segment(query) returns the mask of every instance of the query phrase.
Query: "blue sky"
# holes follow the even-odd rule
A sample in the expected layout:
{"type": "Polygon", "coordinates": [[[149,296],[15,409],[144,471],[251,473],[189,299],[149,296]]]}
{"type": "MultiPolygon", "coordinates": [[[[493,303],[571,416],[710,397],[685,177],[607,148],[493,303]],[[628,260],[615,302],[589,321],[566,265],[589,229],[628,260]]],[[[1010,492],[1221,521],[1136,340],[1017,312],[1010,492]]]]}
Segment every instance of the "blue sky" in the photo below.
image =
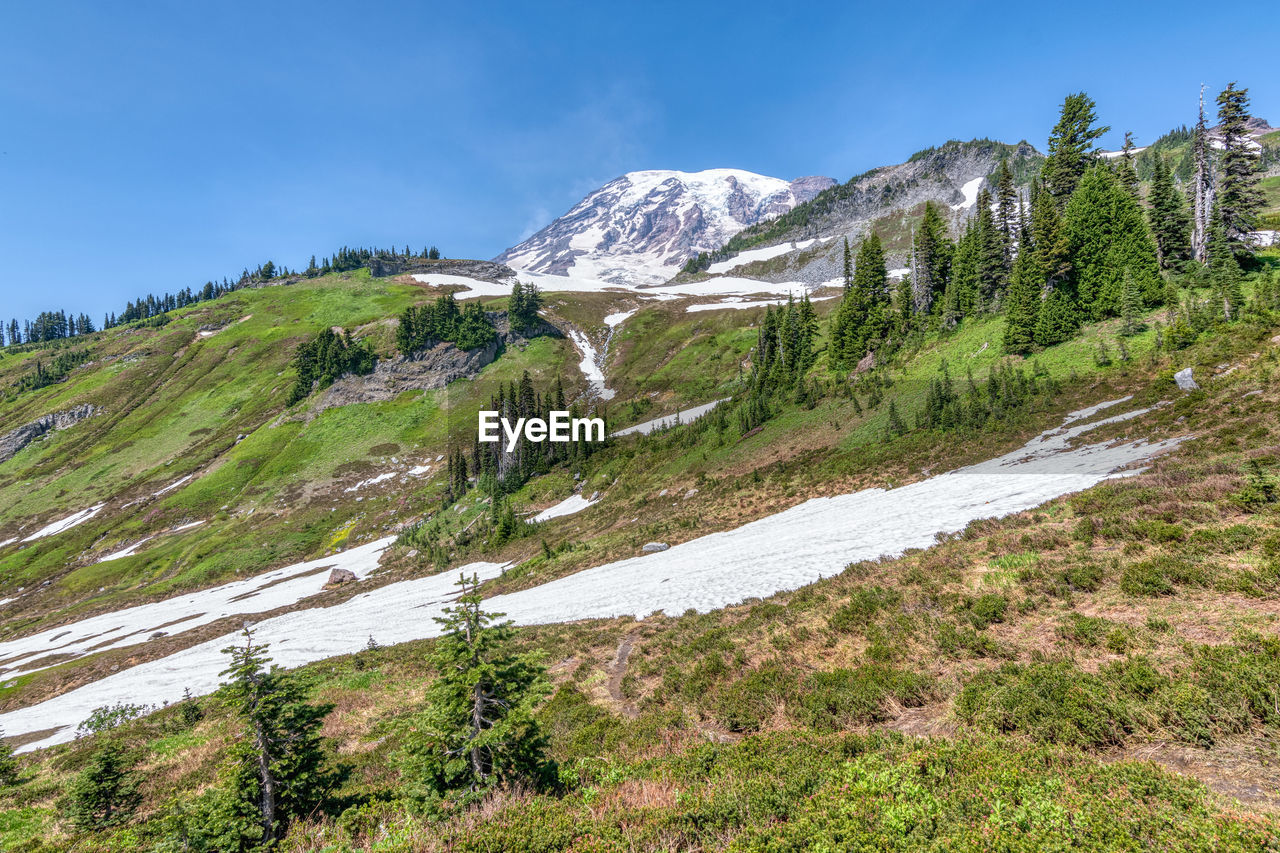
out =
{"type": "Polygon", "coordinates": [[[491,257],[564,211],[591,188],[634,169],[736,167],[785,178],[822,173],[841,180],[951,138],[1027,139],[1042,148],[1063,94],[1082,89],[1094,96],[1115,148],[1125,128],[1147,142],[1177,123],[1192,123],[1199,83],[1216,91],[1233,79],[1251,88],[1255,113],[1280,124],[1273,25],[1245,19],[1239,34],[1208,24],[1192,4],[1066,4],[920,3],[832,4],[736,3],[287,3],[43,2],[0,7],[0,316],[24,318],[55,307],[101,315],[138,294],[195,286],[267,260],[298,267],[343,245],[436,244],[450,257],[491,257]]]}

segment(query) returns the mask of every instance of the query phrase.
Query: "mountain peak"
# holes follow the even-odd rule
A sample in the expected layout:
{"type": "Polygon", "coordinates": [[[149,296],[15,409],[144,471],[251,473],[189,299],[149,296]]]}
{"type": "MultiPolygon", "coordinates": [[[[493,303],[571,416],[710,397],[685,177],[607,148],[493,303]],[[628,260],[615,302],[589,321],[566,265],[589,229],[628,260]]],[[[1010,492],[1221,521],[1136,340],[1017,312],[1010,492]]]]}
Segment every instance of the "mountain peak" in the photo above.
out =
{"type": "Polygon", "coordinates": [[[626,173],[594,191],[559,218],[523,242],[497,256],[496,261],[529,271],[594,278],[629,285],[660,283],[670,278],[689,257],[718,247],[746,227],[786,212],[836,183],[826,177],[804,177],[789,181],[738,169],[718,168],[694,172],[671,170],[648,170],[626,173]]]}

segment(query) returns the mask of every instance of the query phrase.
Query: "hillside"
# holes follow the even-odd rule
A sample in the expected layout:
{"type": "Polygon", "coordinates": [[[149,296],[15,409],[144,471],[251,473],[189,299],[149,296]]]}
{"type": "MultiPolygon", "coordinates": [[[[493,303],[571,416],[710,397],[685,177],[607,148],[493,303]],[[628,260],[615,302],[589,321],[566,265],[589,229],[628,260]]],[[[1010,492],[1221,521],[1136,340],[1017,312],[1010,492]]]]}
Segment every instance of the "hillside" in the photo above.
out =
{"type": "MultiPolygon", "coordinates": [[[[1151,212],[1182,203],[1163,171],[1092,154],[1093,101],[1069,95],[1046,158],[1028,143],[950,142],[829,188],[735,175],[711,188],[664,173],[631,173],[495,262],[376,252],[294,273],[259,269],[234,289],[89,332],[0,347],[0,726],[15,757],[0,751],[0,848],[18,850],[338,850],[1269,849],[1280,837],[1277,773],[1280,559],[1280,251],[1231,242],[1218,222],[1207,264],[1189,258],[1190,220],[1151,212]],[[476,415],[489,408],[526,419],[561,409],[606,420],[608,440],[482,445],[476,415]],[[277,819],[259,823],[267,777],[280,782],[277,819]],[[665,275],[706,248],[694,236],[719,234],[697,270],[665,275]],[[690,229],[692,207],[720,226],[690,229]]],[[[1148,150],[1180,158],[1175,137],[1148,150]]]]}

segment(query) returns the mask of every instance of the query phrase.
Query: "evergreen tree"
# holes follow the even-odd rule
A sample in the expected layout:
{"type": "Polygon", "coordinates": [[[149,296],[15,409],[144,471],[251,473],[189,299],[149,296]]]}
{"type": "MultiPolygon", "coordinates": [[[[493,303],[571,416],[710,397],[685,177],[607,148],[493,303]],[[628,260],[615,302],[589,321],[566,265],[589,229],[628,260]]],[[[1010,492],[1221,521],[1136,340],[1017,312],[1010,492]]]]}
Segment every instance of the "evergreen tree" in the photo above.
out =
{"type": "Polygon", "coordinates": [[[99,830],[119,825],[128,821],[140,802],[139,779],[132,769],[123,745],[117,739],[107,738],[95,750],[86,766],[70,785],[64,803],[64,812],[73,825],[82,830],[99,830]]]}
{"type": "Polygon", "coordinates": [[[1207,242],[1209,279],[1213,289],[1215,301],[1221,310],[1220,316],[1227,321],[1236,319],[1244,303],[1240,280],[1241,271],[1229,239],[1225,220],[1216,204],[1210,217],[1210,228],[1207,242]]]}
{"type": "Polygon", "coordinates": [[[977,314],[978,272],[978,250],[975,220],[970,219],[956,244],[952,259],[951,270],[943,296],[942,317],[944,328],[953,328],[964,318],[977,314]]]}
{"type": "Polygon", "coordinates": [[[1154,243],[1138,201],[1125,190],[1109,167],[1098,163],[1087,171],[1063,213],[1062,235],[1067,247],[1075,299],[1086,318],[1095,320],[1118,315],[1120,311],[1123,273],[1126,268],[1130,270],[1142,293],[1145,304],[1157,304],[1162,292],[1154,243]]]}
{"type": "Polygon", "coordinates": [[[1121,334],[1125,336],[1132,336],[1141,330],[1140,317],[1143,306],[1143,298],[1136,281],[1129,268],[1123,270],[1122,283],[1122,291],[1120,315],[1122,319],[1121,334]]]}
{"type": "MultiPolygon", "coordinates": [[[[888,313],[887,274],[883,249],[878,236],[873,231],[860,245],[850,287],[843,298],[832,324],[830,352],[836,365],[850,368],[883,338],[888,330],[888,313]]],[[[765,340],[770,336],[762,325],[761,342],[754,360],[758,364],[763,357],[767,363],[769,352],[763,348],[773,346],[765,340]]],[[[766,324],[773,321],[770,312],[766,312],[766,324]]]]}
{"type": "Polygon", "coordinates": [[[1124,138],[1122,153],[1117,166],[1117,175],[1122,186],[1135,198],[1139,198],[1139,178],[1134,165],[1133,149],[1135,148],[1132,138],[1132,133],[1127,131],[1124,138]]]}
{"type": "Polygon", "coordinates": [[[1066,341],[1075,335],[1080,323],[1078,311],[1071,298],[1062,288],[1053,287],[1042,302],[1037,319],[1034,338],[1037,345],[1045,347],[1066,341]]]}
{"type": "Polygon", "coordinates": [[[1093,159],[1094,142],[1110,130],[1108,126],[1096,127],[1096,104],[1084,93],[1073,93],[1064,99],[1059,120],[1051,133],[1048,144],[1049,153],[1043,165],[1041,175],[1059,208],[1064,208],[1093,159]]]}
{"type": "Polygon", "coordinates": [[[402,767],[420,793],[433,798],[455,791],[470,799],[494,785],[521,779],[545,786],[554,778],[553,765],[545,756],[546,744],[532,710],[549,692],[544,666],[535,657],[513,650],[511,622],[495,622],[501,615],[482,612],[478,578],[461,576],[458,582],[463,591],[455,606],[444,609],[444,617],[436,619],[444,631],[428,658],[437,675],[427,691],[428,710],[418,719],[406,745],[402,767]]]}
{"type": "Polygon", "coordinates": [[[999,305],[1008,282],[1008,269],[1005,264],[1006,254],[1005,234],[992,213],[992,195],[984,188],[978,193],[976,221],[974,226],[977,258],[977,288],[976,301],[980,311],[990,311],[999,305]]]}
{"type": "Polygon", "coordinates": [[[848,238],[846,235],[843,242],[843,284],[845,294],[848,294],[853,285],[853,265],[852,254],[848,238]]]}
{"type": "Polygon", "coordinates": [[[1250,148],[1247,130],[1249,100],[1247,89],[1236,89],[1233,82],[1217,96],[1218,114],[1222,138],[1221,173],[1216,198],[1218,214],[1222,221],[1227,241],[1235,253],[1242,254],[1253,251],[1247,239],[1256,226],[1256,216],[1263,203],[1263,197],[1259,186],[1259,154],[1250,148]]]}
{"type": "Polygon", "coordinates": [[[1019,237],[1018,197],[1014,184],[1013,175],[1006,157],[1001,162],[997,175],[997,190],[996,194],[997,214],[997,226],[1001,235],[1001,247],[1006,275],[1012,272],[1014,250],[1019,237]]]}
{"type": "Polygon", "coordinates": [[[13,753],[13,747],[3,739],[3,732],[0,730],[0,790],[14,785],[18,782],[19,768],[18,763],[13,753]]]}
{"type": "Polygon", "coordinates": [[[936,297],[942,294],[945,289],[955,248],[947,234],[947,224],[937,206],[931,201],[926,201],[921,225],[914,237],[913,244],[910,307],[915,313],[928,313],[932,308],[936,297]]]}
{"type": "Polygon", "coordinates": [[[246,734],[230,750],[228,809],[230,814],[224,816],[239,835],[241,849],[270,845],[283,838],[291,822],[312,812],[339,780],[338,775],[326,767],[320,727],[333,705],[311,705],[298,679],[270,664],[266,645],[255,644],[250,630],[243,630],[244,644],[223,648],[231,663],[220,675],[229,679],[224,689],[246,734]]]}
{"type": "Polygon", "coordinates": [[[1006,301],[1006,325],[1004,333],[1004,345],[1006,352],[1024,354],[1030,351],[1035,340],[1035,332],[1039,315],[1043,277],[1037,263],[1036,252],[1025,245],[1015,261],[1006,301]]]}
{"type": "Polygon", "coordinates": [[[1148,217],[1156,244],[1160,266],[1164,269],[1178,269],[1191,255],[1191,221],[1183,198],[1174,185],[1172,174],[1160,153],[1155,152],[1152,183],[1149,198],[1148,217]]]}

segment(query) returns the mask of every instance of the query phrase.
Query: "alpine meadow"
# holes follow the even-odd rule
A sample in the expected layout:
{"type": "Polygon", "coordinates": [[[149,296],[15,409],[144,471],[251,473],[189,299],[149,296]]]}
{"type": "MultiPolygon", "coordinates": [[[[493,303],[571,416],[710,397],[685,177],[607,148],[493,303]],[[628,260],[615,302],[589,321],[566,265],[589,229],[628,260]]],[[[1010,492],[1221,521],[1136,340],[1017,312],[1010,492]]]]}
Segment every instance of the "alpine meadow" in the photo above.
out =
{"type": "MultiPolygon", "coordinates": [[[[760,78],[761,136],[809,136],[859,175],[771,177],[741,168],[632,169],[601,184],[602,161],[570,162],[573,203],[559,218],[544,211],[484,252],[485,215],[442,204],[369,246],[344,245],[292,208],[366,219],[372,197],[394,206],[469,178],[466,145],[503,152],[501,181],[475,187],[508,205],[551,172],[561,131],[631,164],[643,138],[703,133],[722,105],[615,125],[609,99],[565,119],[523,111],[511,136],[477,130],[491,88],[554,93],[533,58],[586,49],[584,29],[551,34],[535,55],[514,21],[492,22],[494,45],[440,23],[420,44],[439,53],[430,85],[472,97],[381,108],[402,91],[400,48],[376,54],[315,42],[339,80],[312,122],[244,123],[218,157],[250,144],[299,194],[224,228],[182,216],[160,197],[118,208],[139,267],[89,266],[70,278],[4,274],[0,352],[0,851],[580,851],[1272,851],[1280,844],[1280,132],[1259,115],[1275,80],[1204,59],[1204,88],[1135,74],[1127,89],[1183,105],[1147,135],[1111,82],[1003,102],[1034,139],[945,139],[949,125],[922,108],[909,119],[937,142],[882,167],[822,129],[825,116],[794,124],[760,78]],[[187,282],[172,257],[249,238],[293,247],[298,228],[312,245],[187,282]],[[320,185],[294,171],[328,145],[368,187],[368,198],[320,185]],[[379,172],[365,154],[405,142],[429,146],[432,172],[379,172]],[[498,81],[480,66],[492,52],[513,52],[530,78],[498,81]],[[475,52],[475,67],[456,66],[458,43],[475,52]]],[[[178,149],[136,193],[232,191],[249,210],[255,177],[202,174],[203,148],[178,149]]],[[[74,90],[106,92],[119,69],[51,79],[5,108],[15,119],[74,90]]],[[[687,162],[745,162],[760,140],[709,134],[687,162]]],[[[171,92],[123,137],[135,146],[195,106],[171,92]]],[[[97,140],[49,139],[51,163],[92,141],[103,158],[132,157],[106,129],[97,140]]],[[[631,71],[674,103],[695,78],[643,65],[631,71]]],[[[278,32],[263,30],[255,73],[269,90],[294,54],[268,69],[278,32]]],[[[713,96],[750,111],[763,64],[713,96]]],[[[919,84],[917,75],[881,67],[886,101],[919,84]]],[[[599,38],[636,39],[606,15],[599,38]]],[[[2,145],[16,175],[26,138],[2,145]]],[[[788,51],[785,63],[827,62],[788,51]]]]}

